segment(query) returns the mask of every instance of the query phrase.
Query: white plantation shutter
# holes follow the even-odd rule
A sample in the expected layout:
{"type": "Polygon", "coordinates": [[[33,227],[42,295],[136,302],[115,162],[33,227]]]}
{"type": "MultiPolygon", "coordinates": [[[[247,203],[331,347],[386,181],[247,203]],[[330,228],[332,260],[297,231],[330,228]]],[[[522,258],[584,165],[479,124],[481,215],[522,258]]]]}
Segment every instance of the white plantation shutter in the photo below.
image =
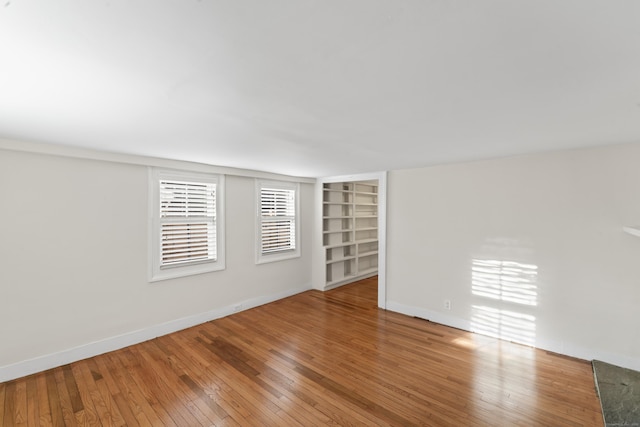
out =
{"type": "Polygon", "coordinates": [[[257,263],[273,261],[299,256],[299,251],[297,243],[297,234],[298,203],[297,199],[298,191],[298,184],[266,181],[257,181],[258,205],[258,228],[257,263]]]}
{"type": "Polygon", "coordinates": [[[152,168],[150,172],[150,251],[149,278],[151,282],[222,270],[225,269],[224,232],[224,175],[219,175],[152,168]]]}
{"type": "Polygon", "coordinates": [[[191,182],[168,180],[160,180],[160,199],[161,267],[177,265],[201,261],[217,260],[216,232],[216,183],[209,183],[191,182]]]}
{"type": "Polygon", "coordinates": [[[261,253],[265,254],[282,251],[292,250],[296,248],[295,237],[295,190],[289,189],[262,187],[260,195],[260,207],[262,220],[261,229],[261,253]]]}

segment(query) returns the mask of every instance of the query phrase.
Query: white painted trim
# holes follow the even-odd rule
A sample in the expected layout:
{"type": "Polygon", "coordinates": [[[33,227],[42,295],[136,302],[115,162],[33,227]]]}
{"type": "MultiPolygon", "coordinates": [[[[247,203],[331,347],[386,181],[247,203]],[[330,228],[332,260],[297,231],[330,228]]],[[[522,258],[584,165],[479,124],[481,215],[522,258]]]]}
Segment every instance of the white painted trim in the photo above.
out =
{"type": "Polygon", "coordinates": [[[196,173],[197,172],[171,170],[150,167],[148,175],[148,190],[149,194],[148,217],[149,224],[148,231],[149,258],[148,275],[148,281],[153,282],[224,270],[226,269],[225,220],[225,207],[226,203],[225,196],[225,175],[196,173]],[[161,260],[161,252],[160,231],[161,223],[159,215],[160,198],[159,191],[159,180],[172,179],[213,183],[216,185],[216,219],[215,223],[216,231],[217,259],[214,261],[178,266],[164,270],[160,268],[161,260]]]}
{"type": "Polygon", "coordinates": [[[314,207],[312,215],[313,221],[312,247],[311,254],[312,263],[311,267],[312,283],[314,289],[321,291],[325,290],[326,280],[326,263],[325,259],[326,253],[323,243],[323,185],[318,180],[314,187],[314,207]]]}
{"type": "Polygon", "coordinates": [[[471,325],[469,321],[453,316],[430,310],[420,307],[406,305],[392,301],[387,301],[387,310],[413,317],[417,317],[423,319],[448,326],[467,331],[471,331],[471,325]]]}
{"type": "Polygon", "coordinates": [[[274,294],[256,297],[224,307],[174,320],[98,341],[93,342],[58,352],[0,367],[0,382],[4,382],[95,356],[136,344],[220,318],[288,297],[312,289],[310,284],[274,294]],[[239,305],[242,309],[238,310],[239,305]]]}
{"type": "Polygon", "coordinates": [[[315,178],[305,177],[297,177],[266,172],[185,161],[159,158],[86,149],[56,144],[48,144],[10,140],[0,138],[0,150],[24,152],[90,160],[104,161],[118,163],[174,169],[198,172],[267,179],[291,182],[308,183],[312,184],[316,182],[315,178]]]}
{"type": "MultiPolygon", "coordinates": [[[[536,339],[535,348],[589,361],[598,360],[622,367],[635,370],[640,371],[640,359],[634,358],[619,354],[578,346],[565,342],[559,342],[541,339],[536,339]]],[[[419,307],[411,306],[392,301],[387,301],[387,310],[414,317],[416,317],[444,325],[471,332],[480,334],[481,333],[472,329],[470,321],[457,317],[426,309],[419,307]]]]}
{"type": "Polygon", "coordinates": [[[382,175],[386,176],[386,170],[381,172],[376,172],[360,174],[349,175],[335,176],[318,178],[318,182],[321,184],[328,183],[343,182],[360,181],[379,180],[382,175]]]}
{"type": "Polygon", "coordinates": [[[300,196],[300,187],[299,183],[294,183],[260,179],[256,179],[255,182],[254,208],[255,220],[255,240],[254,244],[255,258],[255,263],[258,265],[298,258],[301,258],[301,236],[300,229],[301,225],[300,196]],[[261,188],[266,185],[281,189],[292,190],[295,192],[295,249],[286,251],[263,255],[261,252],[262,225],[261,204],[261,188]]]}
{"type": "Polygon", "coordinates": [[[386,242],[387,236],[387,171],[378,173],[378,260],[378,308],[387,309],[386,280],[386,250],[387,246],[386,242]]]}

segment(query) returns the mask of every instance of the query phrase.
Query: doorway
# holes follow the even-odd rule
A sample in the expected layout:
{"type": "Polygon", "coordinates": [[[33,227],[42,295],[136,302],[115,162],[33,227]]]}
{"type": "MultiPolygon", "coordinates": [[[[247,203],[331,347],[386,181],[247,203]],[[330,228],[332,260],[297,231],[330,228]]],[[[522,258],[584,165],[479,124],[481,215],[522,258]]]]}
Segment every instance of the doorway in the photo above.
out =
{"type": "Polygon", "coordinates": [[[333,177],[320,179],[318,184],[321,202],[322,264],[321,270],[323,274],[321,288],[327,290],[360,280],[377,277],[377,291],[378,307],[386,309],[386,190],[386,172],[333,177]]]}

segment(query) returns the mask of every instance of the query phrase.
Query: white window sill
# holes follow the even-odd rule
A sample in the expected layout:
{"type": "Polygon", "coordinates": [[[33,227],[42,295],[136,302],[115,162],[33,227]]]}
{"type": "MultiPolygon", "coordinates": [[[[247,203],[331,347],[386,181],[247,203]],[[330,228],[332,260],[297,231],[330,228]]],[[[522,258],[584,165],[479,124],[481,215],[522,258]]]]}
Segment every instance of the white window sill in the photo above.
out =
{"type": "Polygon", "coordinates": [[[280,253],[276,253],[265,255],[259,255],[256,261],[256,264],[264,264],[268,263],[281,261],[298,258],[301,256],[299,250],[295,250],[291,251],[288,251],[280,253]]]}

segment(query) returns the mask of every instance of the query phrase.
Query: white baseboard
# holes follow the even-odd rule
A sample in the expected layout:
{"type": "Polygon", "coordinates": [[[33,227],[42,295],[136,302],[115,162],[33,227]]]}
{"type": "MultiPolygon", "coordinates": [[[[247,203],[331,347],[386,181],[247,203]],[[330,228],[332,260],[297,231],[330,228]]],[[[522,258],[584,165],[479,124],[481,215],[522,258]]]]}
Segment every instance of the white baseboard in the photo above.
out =
{"type": "Polygon", "coordinates": [[[189,316],[128,333],[89,343],[69,349],[0,367],[0,382],[5,382],[84,359],[116,350],[188,328],[238,312],[249,309],[288,297],[311,289],[311,285],[307,284],[303,287],[285,291],[275,294],[261,296],[236,303],[232,305],[189,316]]]}
{"type": "MultiPolygon", "coordinates": [[[[574,343],[563,342],[536,337],[535,348],[589,361],[598,360],[615,365],[633,370],[640,371],[640,359],[616,353],[593,349],[574,344],[574,343]]],[[[469,320],[464,319],[457,317],[419,307],[411,306],[392,301],[387,301],[387,310],[427,320],[448,326],[475,333],[481,333],[478,331],[474,331],[469,320]]]]}

